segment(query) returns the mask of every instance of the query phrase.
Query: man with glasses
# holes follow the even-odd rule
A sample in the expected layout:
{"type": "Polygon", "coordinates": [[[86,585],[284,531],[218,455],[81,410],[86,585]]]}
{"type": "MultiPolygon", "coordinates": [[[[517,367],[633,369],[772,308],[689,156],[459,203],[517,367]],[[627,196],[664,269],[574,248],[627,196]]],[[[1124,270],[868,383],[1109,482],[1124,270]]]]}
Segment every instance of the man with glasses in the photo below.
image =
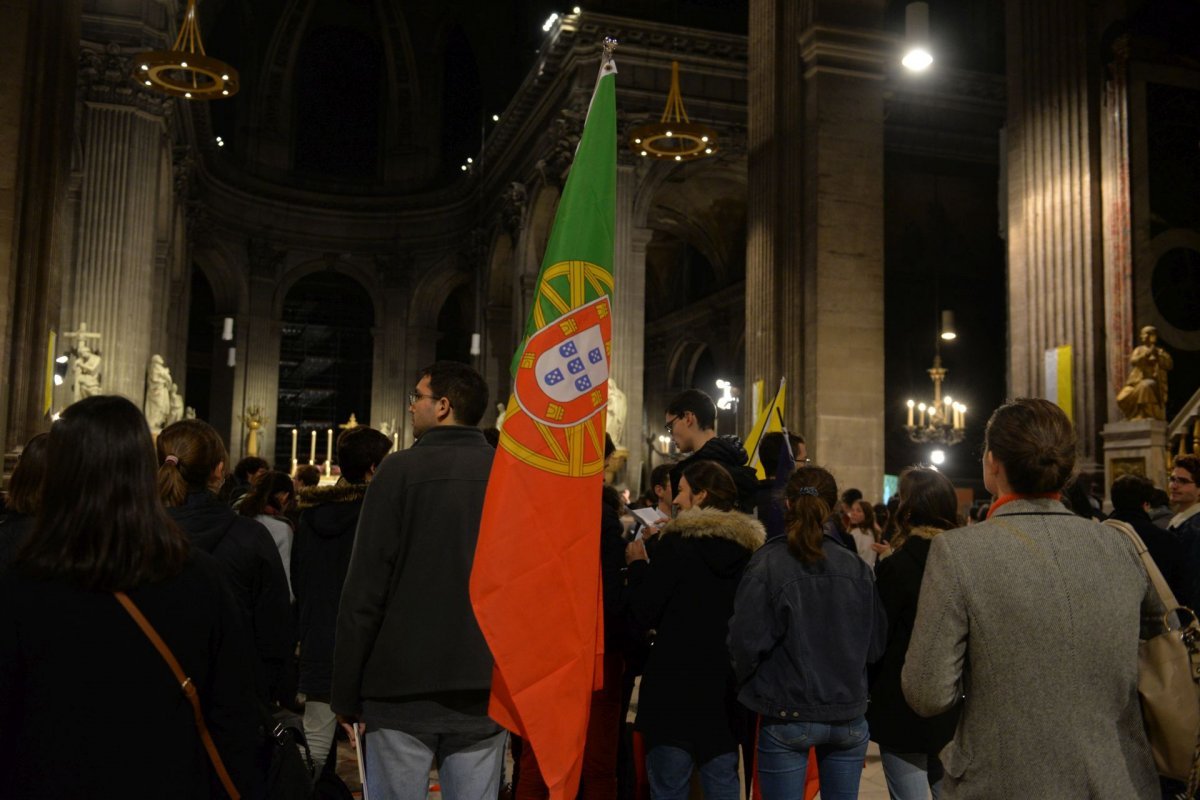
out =
{"type": "Polygon", "coordinates": [[[365,494],[338,614],[333,669],[332,707],[346,723],[365,723],[366,779],[372,797],[424,798],[431,765],[436,762],[446,800],[492,800],[498,793],[506,733],[487,716],[493,660],[470,605],[468,586],[493,452],[477,425],[487,406],[488,390],[483,378],[470,365],[440,361],[424,369],[408,401],[416,443],[408,450],[384,458],[365,494]]]}
{"type": "Polygon", "coordinates": [[[665,416],[665,428],[681,453],[691,453],[690,457],[677,463],[671,472],[672,496],[679,492],[679,481],[687,467],[699,461],[713,461],[719,463],[729,471],[738,490],[739,506],[743,512],[753,512],[758,484],[756,472],[745,465],[749,457],[736,436],[717,436],[715,429],[716,407],[712,398],[700,390],[689,389],[676,396],[668,405],[665,416]]]}
{"type": "Polygon", "coordinates": [[[1200,457],[1189,455],[1175,457],[1172,472],[1168,477],[1168,493],[1172,509],[1176,512],[1167,530],[1177,536],[1186,555],[1184,561],[1184,571],[1187,588],[1185,595],[1177,598],[1183,605],[1200,610],[1200,488],[1196,485],[1200,477],[1200,457]]]}

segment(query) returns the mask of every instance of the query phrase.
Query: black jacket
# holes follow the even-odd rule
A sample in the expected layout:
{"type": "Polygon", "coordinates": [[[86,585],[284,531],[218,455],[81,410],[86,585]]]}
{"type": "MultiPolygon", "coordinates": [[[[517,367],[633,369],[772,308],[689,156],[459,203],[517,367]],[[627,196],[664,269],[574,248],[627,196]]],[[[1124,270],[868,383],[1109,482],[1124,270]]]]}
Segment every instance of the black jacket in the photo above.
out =
{"type": "Polygon", "coordinates": [[[301,490],[299,497],[299,519],[291,553],[291,578],[298,611],[300,648],[299,673],[299,691],[314,699],[328,702],[331,690],[335,633],[339,600],[349,565],[356,530],[367,484],[353,484],[343,479],[333,486],[315,486],[301,490]]]}
{"type": "Polygon", "coordinates": [[[397,701],[414,696],[490,689],[493,661],[469,601],[469,581],[494,451],[477,428],[439,425],[424,433],[410,449],[385,457],[367,489],[340,603],[335,643],[332,706],[340,714],[361,714],[363,700],[397,701]]]}
{"type": "Polygon", "coordinates": [[[642,677],[636,726],[645,737],[649,748],[663,743],[688,749],[699,762],[736,749],[734,685],[725,644],[735,591],[750,554],[761,545],[766,536],[760,523],[746,514],[708,509],[686,510],[664,528],[649,563],[635,560],[628,571],[634,619],[642,629],[657,631],[642,677]]]}
{"type": "Polygon", "coordinates": [[[1155,524],[1144,510],[1138,509],[1133,511],[1121,510],[1114,510],[1109,518],[1130,524],[1145,544],[1149,553],[1178,601],[1182,604],[1186,604],[1185,598],[1189,592],[1188,577],[1185,561],[1186,552],[1183,544],[1176,534],[1155,524]]]}
{"type": "Polygon", "coordinates": [[[36,521],[35,516],[20,513],[13,511],[0,512],[0,572],[4,571],[12,561],[17,550],[27,536],[32,530],[36,521]]]}
{"type": "Polygon", "coordinates": [[[743,705],[771,720],[828,722],[850,720],[864,713],[867,707],[867,665],[882,656],[887,634],[887,623],[870,568],[855,553],[845,549],[826,532],[821,543],[826,559],[807,565],[790,554],[785,536],[769,540],[751,559],[737,593],[733,617],[729,620],[729,651],[740,690],[737,697],[743,705]]]}
{"type": "Polygon", "coordinates": [[[168,513],[188,536],[194,546],[212,555],[224,568],[224,573],[252,637],[258,658],[258,682],[261,697],[265,700],[273,699],[286,661],[294,651],[296,636],[287,580],[280,555],[269,532],[256,520],[240,516],[207,491],[189,493],[184,505],[167,509],[168,513]]]}
{"type": "Polygon", "coordinates": [[[901,674],[914,625],[922,579],[931,541],[929,532],[919,528],[911,533],[902,546],[891,555],[879,562],[876,568],[876,584],[888,620],[888,636],[886,649],[881,659],[869,670],[871,677],[870,702],[867,713],[871,738],[881,745],[902,752],[916,752],[936,755],[952,738],[956,727],[961,705],[932,718],[926,718],[916,714],[907,704],[901,688],[901,674]]]}
{"type": "MultiPolygon", "coordinates": [[[[192,708],[163,659],[111,593],[83,590],[63,581],[31,579],[12,571],[0,576],[0,798],[204,798],[225,796],[212,790],[213,773],[195,726],[192,708]]],[[[130,597],[162,637],[196,687],[209,730],[236,785],[249,797],[258,796],[262,781],[256,762],[260,718],[255,708],[251,647],[219,565],[203,552],[194,551],[179,576],[128,591],[130,597]]]]}
{"type": "Polygon", "coordinates": [[[759,487],[756,472],[746,465],[748,457],[739,439],[734,436],[718,436],[711,439],[689,457],[677,463],[671,471],[672,497],[678,494],[680,478],[689,466],[700,461],[711,461],[721,464],[730,472],[738,491],[739,508],[748,514],[754,510],[759,487]]]}

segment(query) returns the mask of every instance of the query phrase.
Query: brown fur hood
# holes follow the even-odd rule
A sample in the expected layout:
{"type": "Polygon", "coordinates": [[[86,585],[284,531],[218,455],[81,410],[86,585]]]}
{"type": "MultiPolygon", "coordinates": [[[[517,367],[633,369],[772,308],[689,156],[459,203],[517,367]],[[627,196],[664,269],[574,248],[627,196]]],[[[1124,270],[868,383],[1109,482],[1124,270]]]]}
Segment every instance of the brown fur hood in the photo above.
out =
{"type": "Polygon", "coordinates": [[[736,511],[724,511],[713,508],[693,508],[682,512],[663,529],[663,534],[677,534],[683,538],[723,538],[740,545],[752,552],[761,547],[765,540],[765,529],[757,519],[747,514],[736,511]]]}
{"type": "Polygon", "coordinates": [[[367,484],[354,484],[342,478],[336,483],[331,485],[307,487],[299,492],[297,498],[297,509],[302,510],[329,503],[348,503],[362,500],[366,492],[367,484]]]}

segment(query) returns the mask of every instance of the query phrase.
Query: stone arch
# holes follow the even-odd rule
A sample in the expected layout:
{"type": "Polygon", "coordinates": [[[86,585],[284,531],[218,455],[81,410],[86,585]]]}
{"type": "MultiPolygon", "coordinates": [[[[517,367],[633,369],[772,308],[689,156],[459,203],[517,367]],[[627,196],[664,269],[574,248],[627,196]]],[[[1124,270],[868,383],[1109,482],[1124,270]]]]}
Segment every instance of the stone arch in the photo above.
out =
{"type": "Polygon", "coordinates": [[[193,247],[191,262],[194,268],[198,269],[203,273],[213,291],[216,314],[230,316],[246,312],[249,308],[249,297],[245,271],[229,251],[225,242],[202,244],[198,242],[193,247]]]}
{"type": "Polygon", "coordinates": [[[287,294],[294,285],[308,275],[324,270],[328,270],[348,276],[361,285],[371,299],[376,323],[385,316],[384,295],[377,273],[373,268],[365,267],[352,258],[333,259],[319,258],[305,261],[287,268],[276,285],[275,293],[272,299],[272,317],[279,320],[282,316],[283,308],[287,294]]]}
{"type": "Polygon", "coordinates": [[[511,302],[514,266],[514,247],[512,237],[506,232],[500,232],[495,235],[489,252],[486,296],[488,304],[506,306],[511,302]]]}
{"type": "Polygon", "coordinates": [[[446,299],[457,289],[471,281],[473,274],[471,270],[452,260],[447,260],[427,271],[418,283],[410,300],[409,318],[411,326],[436,330],[438,316],[446,299]]]}

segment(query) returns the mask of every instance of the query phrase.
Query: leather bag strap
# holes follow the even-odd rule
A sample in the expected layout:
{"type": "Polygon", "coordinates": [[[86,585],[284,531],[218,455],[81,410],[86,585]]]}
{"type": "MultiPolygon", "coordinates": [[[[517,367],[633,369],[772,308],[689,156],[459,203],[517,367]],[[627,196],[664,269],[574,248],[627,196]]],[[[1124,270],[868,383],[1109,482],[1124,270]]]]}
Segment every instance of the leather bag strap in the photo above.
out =
{"type": "Polygon", "coordinates": [[[119,591],[113,593],[117,600],[132,618],[169,667],[191,705],[194,713],[195,725],[214,769],[224,788],[232,800],[240,800],[240,796],[220,756],[205,723],[196,688],[190,677],[187,677],[172,652],[140,610],[125,592],[119,591]]]}
{"type": "Polygon", "coordinates": [[[1165,609],[1169,612],[1180,607],[1178,602],[1149,553],[1144,542],[1131,525],[1122,521],[1109,519],[1101,523],[1123,533],[1134,545],[1146,571],[1165,609]]]}

